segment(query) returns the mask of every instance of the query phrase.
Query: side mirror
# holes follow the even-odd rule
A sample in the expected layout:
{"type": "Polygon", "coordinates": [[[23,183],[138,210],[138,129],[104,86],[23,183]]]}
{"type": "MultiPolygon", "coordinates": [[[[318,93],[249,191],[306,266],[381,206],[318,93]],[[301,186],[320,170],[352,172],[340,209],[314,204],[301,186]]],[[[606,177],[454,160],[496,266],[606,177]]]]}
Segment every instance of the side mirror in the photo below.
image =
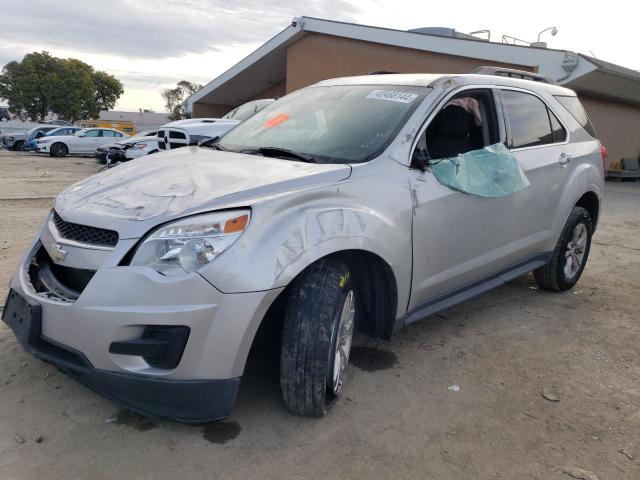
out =
{"type": "Polygon", "coordinates": [[[412,168],[417,169],[423,172],[427,169],[430,161],[430,157],[427,150],[420,148],[416,148],[413,153],[410,166],[412,168]]]}
{"type": "Polygon", "coordinates": [[[85,137],[86,135],[86,133],[80,133],[76,136],[81,137],[85,137]]]}

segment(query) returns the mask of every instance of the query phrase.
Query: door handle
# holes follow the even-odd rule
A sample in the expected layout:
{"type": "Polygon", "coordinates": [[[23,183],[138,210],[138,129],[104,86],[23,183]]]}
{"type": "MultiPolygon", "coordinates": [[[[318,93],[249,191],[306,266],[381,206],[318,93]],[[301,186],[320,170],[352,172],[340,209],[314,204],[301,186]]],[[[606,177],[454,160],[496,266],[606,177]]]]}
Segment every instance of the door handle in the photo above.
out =
{"type": "Polygon", "coordinates": [[[559,159],[559,163],[563,165],[565,165],[569,163],[573,158],[573,157],[574,156],[563,153],[561,153],[559,159]]]}

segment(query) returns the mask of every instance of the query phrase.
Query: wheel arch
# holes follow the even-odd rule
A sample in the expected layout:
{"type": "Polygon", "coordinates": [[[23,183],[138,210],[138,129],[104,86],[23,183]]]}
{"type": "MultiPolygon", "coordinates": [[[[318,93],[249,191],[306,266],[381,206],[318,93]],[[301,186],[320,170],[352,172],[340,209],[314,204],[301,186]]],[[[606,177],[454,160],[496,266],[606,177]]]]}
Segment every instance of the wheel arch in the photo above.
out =
{"type": "Polygon", "coordinates": [[[600,203],[598,196],[594,191],[586,191],[578,200],[575,205],[584,208],[588,211],[591,218],[592,223],[593,227],[593,231],[595,231],[597,225],[599,214],[600,207],[599,203],[600,203]]]}
{"type": "Polygon", "coordinates": [[[347,265],[352,275],[353,284],[357,286],[357,292],[362,310],[358,320],[358,327],[363,333],[376,338],[389,339],[393,333],[398,303],[398,287],[395,274],[390,265],[380,256],[370,251],[358,249],[347,249],[328,254],[313,261],[292,278],[284,289],[272,303],[263,320],[272,315],[274,310],[281,307],[296,280],[315,264],[327,259],[339,260],[347,265]]]}
{"type": "Polygon", "coordinates": [[[67,151],[66,155],[67,154],[71,153],[70,152],[69,146],[63,141],[61,140],[56,140],[56,141],[52,143],[49,149],[49,152],[52,157],[53,155],[53,148],[57,145],[61,145],[65,147],[67,151]]]}
{"type": "Polygon", "coordinates": [[[394,272],[390,265],[380,256],[370,251],[357,249],[349,249],[334,252],[317,259],[308,265],[296,275],[272,302],[256,329],[245,357],[243,369],[257,348],[275,340],[280,341],[283,316],[287,298],[296,279],[315,264],[326,259],[335,259],[345,263],[353,276],[354,285],[357,285],[357,293],[360,304],[356,320],[358,329],[363,333],[374,338],[389,339],[393,332],[396,317],[398,298],[398,288],[394,272]]]}

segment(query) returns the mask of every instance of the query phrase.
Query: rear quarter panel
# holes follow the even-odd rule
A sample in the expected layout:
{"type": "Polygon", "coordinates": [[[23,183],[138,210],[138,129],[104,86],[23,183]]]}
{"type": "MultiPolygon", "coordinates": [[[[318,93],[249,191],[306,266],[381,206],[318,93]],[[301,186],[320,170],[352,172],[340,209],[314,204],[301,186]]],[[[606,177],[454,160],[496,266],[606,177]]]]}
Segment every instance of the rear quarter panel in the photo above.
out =
{"type": "Polygon", "coordinates": [[[561,117],[570,130],[570,137],[566,152],[574,157],[567,168],[567,177],[562,194],[553,218],[554,243],[548,246],[553,249],[567,218],[578,201],[585,193],[592,192],[597,195],[600,206],[602,205],[604,189],[604,165],[601,154],[601,144],[599,140],[590,136],[578,122],[551,94],[547,93],[545,97],[550,104],[561,117]]]}

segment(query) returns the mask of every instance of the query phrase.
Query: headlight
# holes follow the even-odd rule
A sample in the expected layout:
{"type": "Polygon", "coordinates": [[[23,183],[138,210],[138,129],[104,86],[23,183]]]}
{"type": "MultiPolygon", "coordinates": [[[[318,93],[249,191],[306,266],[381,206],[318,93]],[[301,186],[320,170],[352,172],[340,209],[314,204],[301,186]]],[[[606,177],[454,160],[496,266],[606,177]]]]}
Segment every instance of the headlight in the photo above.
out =
{"type": "Polygon", "coordinates": [[[132,266],[148,266],[160,273],[169,276],[175,276],[194,271],[209,263],[235,242],[247,227],[250,219],[250,210],[235,210],[194,216],[162,226],[149,235],[137,249],[131,262],[132,266]]]}
{"type": "Polygon", "coordinates": [[[42,140],[37,140],[38,145],[39,144],[44,144],[49,143],[52,141],[49,139],[46,139],[42,140]]]}
{"type": "Polygon", "coordinates": [[[131,146],[132,149],[142,149],[147,147],[148,145],[145,143],[136,143],[131,146]]]}

